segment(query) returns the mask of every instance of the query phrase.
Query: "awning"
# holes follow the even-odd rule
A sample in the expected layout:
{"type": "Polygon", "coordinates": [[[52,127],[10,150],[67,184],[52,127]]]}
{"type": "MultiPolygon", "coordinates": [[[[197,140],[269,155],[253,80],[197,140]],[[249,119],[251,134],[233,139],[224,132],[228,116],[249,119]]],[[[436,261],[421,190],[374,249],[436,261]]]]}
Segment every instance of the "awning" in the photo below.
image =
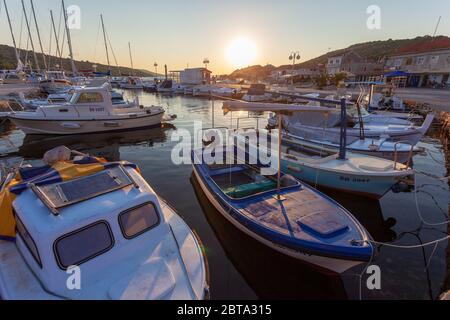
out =
{"type": "Polygon", "coordinates": [[[387,73],[383,76],[388,77],[407,77],[411,74],[401,71],[392,71],[394,72],[387,73]]]}

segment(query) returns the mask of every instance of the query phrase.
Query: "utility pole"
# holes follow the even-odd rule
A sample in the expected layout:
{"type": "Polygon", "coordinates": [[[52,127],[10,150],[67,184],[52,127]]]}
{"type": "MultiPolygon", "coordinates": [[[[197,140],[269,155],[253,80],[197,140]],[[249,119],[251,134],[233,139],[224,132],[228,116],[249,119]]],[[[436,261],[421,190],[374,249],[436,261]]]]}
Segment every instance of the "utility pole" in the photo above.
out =
{"type": "Polygon", "coordinates": [[[69,53],[71,61],[71,64],[73,76],[76,76],[78,72],[77,71],[74,60],[72,44],[71,39],[70,30],[68,24],[68,19],[67,12],[65,6],[64,0],[62,0],[62,7],[65,23],[65,25],[67,37],[69,49],[69,53]]]}
{"type": "Polygon", "coordinates": [[[47,65],[46,58],[43,47],[38,24],[35,11],[33,0],[30,0],[30,2],[34,19],[38,38],[41,51],[44,63],[44,67],[46,71],[47,69],[47,65]]]}
{"type": "Polygon", "coordinates": [[[18,69],[20,69],[22,66],[23,65],[20,59],[19,51],[18,51],[14,34],[12,26],[8,9],[6,2],[6,0],[3,0],[8,21],[11,34],[14,47],[15,51],[15,53],[18,65],[18,69]]]}
{"type": "Polygon", "coordinates": [[[33,41],[31,32],[28,18],[24,2],[24,0],[21,0],[23,10],[26,24],[27,26],[29,37],[31,47],[33,52],[33,56],[35,61],[35,66],[38,71],[40,71],[39,61],[38,60],[33,41]]]}
{"type": "Polygon", "coordinates": [[[103,17],[103,14],[100,15],[101,19],[102,26],[103,32],[104,40],[106,52],[107,61],[108,65],[108,70],[111,75],[111,69],[109,56],[107,40],[105,29],[103,17]]]}

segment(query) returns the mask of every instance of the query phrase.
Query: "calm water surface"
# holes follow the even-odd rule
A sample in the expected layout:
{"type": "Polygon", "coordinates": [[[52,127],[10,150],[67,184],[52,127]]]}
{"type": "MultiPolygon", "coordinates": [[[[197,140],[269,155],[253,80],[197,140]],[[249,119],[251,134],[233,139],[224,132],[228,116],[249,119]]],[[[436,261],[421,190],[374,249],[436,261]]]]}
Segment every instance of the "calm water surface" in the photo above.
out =
{"type": "MultiPolygon", "coordinates": [[[[282,299],[337,299],[380,299],[435,299],[445,288],[450,289],[450,277],[447,273],[447,265],[450,261],[450,250],[446,241],[434,248],[400,249],[380,246],[372,264],[378,265],[382,272],[382,290],[370,292],[365,285],[367,276],[362,277],[363,288],[360,295],[359,284],[359,274],[350,273],[340,277],[328,274],[295,260],[276,253],[243,234],[227,222],[209,203],[192,174],[192,167],[188,165],[175,166],[171,160],[171,151],[178,141],[172,141],[172,135],[180,129],[186,129],[193,132],[193,120],[202,120],[205,127],[211,127],[213,119],[216,127],[236,125],[238,115],[223,116],[220,102],[216,100],[213,118],[212,101],[182,96],[160,96],[152,94],[126,92],[128,98],[133,99],[137,93],[142,104],[163,106],[179,117],[173,123],[162,128],[119,133],[64,137],[41,137],[26,136],[10,124],[4,124],[0,134],[0,164],[11,165],[25,161],[34,164],[49,149],[61,145],[110,160],[127,160],[139,165],[143,175],[159,194],[173,205],[187,222],[200,236],[207,254],[211,275],[211,291],[213,299],[282,299]]],[[[432,226],[422,222],[418,214],[418,208],[427,223],[434,224],[446,221],[449,215],[449,181],[436,179],[448,176],[450,172],[442,144],[435,133],[439,128],[435,128],[420,145],[428,151],[414,158],[414,168],[429,175],[417,175],[417,206],[415,193],[388,194],[379,202],[340,193],[328,193],[355,215],[367,229],[375,240],[400,245],[417,245],[445,237],[449,230],[448,225],[432,226]]],[[[256,126],[255,120],[240,120],[240,127],[256,126]]]]}

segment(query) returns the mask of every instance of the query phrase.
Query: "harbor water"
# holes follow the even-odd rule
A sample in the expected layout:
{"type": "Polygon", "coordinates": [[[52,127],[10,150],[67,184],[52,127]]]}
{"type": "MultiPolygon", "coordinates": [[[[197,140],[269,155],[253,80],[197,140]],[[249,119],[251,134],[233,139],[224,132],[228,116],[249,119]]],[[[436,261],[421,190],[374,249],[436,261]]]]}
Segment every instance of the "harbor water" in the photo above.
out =
{"type": "MultiPolygon", "coordinates": [[[[446,222],[449,218],[449,182],[446,178],[450,173],[448,147],[443,145],[439,126],[435,125],[419,145],[426,151],[414,157],[414,167],[417,171],[415,192],[405,193],[389,193],[378,202],[342,193],[325,191],[349,210],[367,229],[375,241],[397,246],[377,246],[376,254],[370,264],[378,266],[381,271],[381,289],[370,290],[366,284],[369,275],[364,272],[337,276],[274,252],[240,232],[221,216],[208,201],[192,174],[192,168],[189,164],[177,165],[172,162],[172,150],[179,142],[175,134],[186,130],[192,133],[194,129],[194,121],[201,121],[204,127],[236,127],[239,120],[239,127],[255,127],[255,119],[237,119],[248,115],[244,113],[224,116],[221,102],[192,97],[155,95],[142,92],[125,92],[125,96],[131,100],[138,96],[142,105],[162,105],[169,113],[178,115],[175,121],[158,128],[115,133],[82,135],[62,137],[48,136],[26,136],[9,123],[4,123],[0,132],[0,165],[10,166],[22,163],[37,163],[46,151],[60,145],[112,161],[125,160],[136,163],[140,168],[144,177],[160,195],[172,205],[200,237],[209,262],[212,299],[429,299],[435,299],[445,290],[450,289],[450,277],[448,265],[450,261],[450,249],[447,241],[421,248],[400,248],[416,246],[446,237],[450,229],[446,222]]],[[[265,125],[262,119],[258,125],[265,125]]]]}

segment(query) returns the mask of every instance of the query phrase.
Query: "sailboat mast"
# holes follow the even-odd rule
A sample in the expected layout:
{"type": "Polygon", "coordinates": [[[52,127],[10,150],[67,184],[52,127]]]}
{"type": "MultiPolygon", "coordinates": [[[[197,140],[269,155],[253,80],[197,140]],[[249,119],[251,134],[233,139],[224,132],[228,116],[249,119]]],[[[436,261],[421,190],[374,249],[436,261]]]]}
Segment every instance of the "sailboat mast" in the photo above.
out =
{"type": "Polygon", "coordinates": [[[108,69],[109,73],[111,73],[110,58],[109,59],[108,45],[106,35],[104,23],[103,16],[103,14],[100,15],[101,19],[101,20],[103,32],[105,46],[107,61],[108,65],[108,69]]]}
{"type": "Polygon", "coordinates": [[[24,0],[21,0],[23,11],[24,12],[25,20],[28,31],[30,43],[33,53],[35,64],[35,68],[38,70],[40,70],[39,62],[37,56],[34,45],[31,32],[28,18],[25,7],[24,0]]]}
{"type": "Polygon", "coordinates": [[[68,19],[67,12],[65,6],[64,0],[62,0],[62,6],[65,23],[66,32],[67,36],[68,45],[69,49],[69,53],[71,61],[72,72],[75,77],[77,75],[77,71],[74,60],[73,51],[71,40],[71,36],[68,24],[68,19]]]}
{"type": "Polygon", "coordinates": [[[57,49],[57,53],[58,57],[61,57],[62,55],[60,50],[59,41],[54,19],[53,12],[51,9],[50,11],[52,26],[55,38],[57,49]]]}
{"type": "Polygon", "coordinates": [[[21,60],[20,59],[19,52],[17,48],[16,42],[12,26],[8,9],[6,2],[6,0],[3,0],[8,21],[12,38],[13,43],[15,51],[17,61],[18,65],[18,69],[21,68],[22,64],[21,60]]]}
{"type": "Polygon", "coordinates": [[[41,51],[43,58],[44,63],[44,67],[47,71],[47,65],[46,58],[43,47],[38,24],[35,11],[33,0],[30,0],[30,2],[34,19],[37,34],[41,51]]]}
{"type": "Polygon", "coordinates": [[[134,68],[132,55],[131,46],[130,42],[128,43],[129,47],[129,51],[131,64],[132,72],[133,77],[134,75],[134,68]]]}

